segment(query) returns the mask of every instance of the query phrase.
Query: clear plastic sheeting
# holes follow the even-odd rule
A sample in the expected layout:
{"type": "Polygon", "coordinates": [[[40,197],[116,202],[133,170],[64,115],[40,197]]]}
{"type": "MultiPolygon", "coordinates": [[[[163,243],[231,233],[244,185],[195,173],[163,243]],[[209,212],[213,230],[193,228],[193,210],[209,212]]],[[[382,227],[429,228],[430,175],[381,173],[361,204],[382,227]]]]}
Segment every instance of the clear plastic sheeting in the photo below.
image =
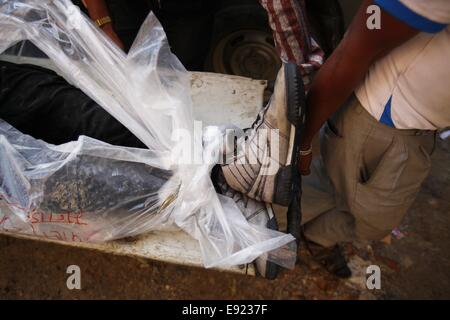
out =
{"type": "Polygon", "coordinates": [[[211,168],[216,163],[221,137],[219,128],[209,127],[203,136],[194,133],[189,75],[175,56],[170,52],[163,29],[155,17],[150,13],[127,56],[118,48],[68,0],[0,0],[0,52],[20,41],[30,40],[52,60],[66,80],[81,89],[130,130],[147,146],[148,150],[118,147],[84,136],[77,141],[55,146],[22,134],[5,122],[0,120],[0,229],[67,241],[84,241],[99,242],[137,235],[154,230],[181,228],[198,240],[206,267],[222,267],[249,263],[264,253],[273,261],[285,267],[293,268],[296,258],[295,240],[292,236],[248,223],[232,199],[217,195],[210,177],[211,168]]]}

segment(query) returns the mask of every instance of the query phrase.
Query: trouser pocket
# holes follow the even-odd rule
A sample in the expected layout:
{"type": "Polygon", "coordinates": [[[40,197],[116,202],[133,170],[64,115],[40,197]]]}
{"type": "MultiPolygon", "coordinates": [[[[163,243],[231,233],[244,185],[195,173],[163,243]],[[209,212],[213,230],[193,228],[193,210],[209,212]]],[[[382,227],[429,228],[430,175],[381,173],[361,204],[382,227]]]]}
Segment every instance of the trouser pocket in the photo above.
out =
{"type": "Polygon", "coordinates": [[[420,139],[413,139],[416,137],[395,137],[392,143],[381,158],[377,166],[370,176],[367,181],[360,181],[356,182],[355,198],[350,205],[352,213],[355,218],[356,233],[359,238],[377,240],[389,234],[392,229],[399,225],[407,211],[414,201],[420,189],[421,185],[429,173],[431,162],[429,154],[423,151],[423,146],[420,139]]]}

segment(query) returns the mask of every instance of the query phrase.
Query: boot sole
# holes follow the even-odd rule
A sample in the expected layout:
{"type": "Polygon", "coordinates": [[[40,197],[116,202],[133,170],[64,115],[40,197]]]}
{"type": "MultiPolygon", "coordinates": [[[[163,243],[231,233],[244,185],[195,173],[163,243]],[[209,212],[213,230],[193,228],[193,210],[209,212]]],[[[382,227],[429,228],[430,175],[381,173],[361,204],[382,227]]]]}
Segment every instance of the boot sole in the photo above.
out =
{"type": "MultiPolygon", "coordinates": [[[[266,262],[265,271],[265,275],[259,274],[263,277],[268,280],[274,280],[277,278],[279,271],[279,266],[273,262],[272,262],[268,260],[266,262]]],[[[268,221],[267,228],[273,230],[277,230],[278,232],[278,225],[276,217],[274,212],[272,211],[272,216],[274,217],[268,221]]],[[[271,208],[266,208],[269,210],[273,210],[271,208]]]]}
{"type": "Polygon", "coordinates": [[[277,173],[275,180],[275,187],[273,199],[273,203],[275,203],[288,208],[294,197],[293,189],[296,182],[297,171],[296,168],[297,157],[300,141],[300,128],[296,128],[304,121],[305,97],[302,77],[301,76],[296,65],[292,63],[288,63],[284,65],[288,114],[287,117],[291,125],[290,139],[289,144],[288,154],[286,162],[287,165],[281,168],[277,173]]]}

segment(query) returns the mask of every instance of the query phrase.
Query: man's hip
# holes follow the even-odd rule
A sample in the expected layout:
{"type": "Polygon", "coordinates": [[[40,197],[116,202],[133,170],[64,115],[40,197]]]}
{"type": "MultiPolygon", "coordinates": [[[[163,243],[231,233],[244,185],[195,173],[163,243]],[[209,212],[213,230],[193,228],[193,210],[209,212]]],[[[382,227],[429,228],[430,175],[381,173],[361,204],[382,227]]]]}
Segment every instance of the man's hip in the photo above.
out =
{"type": "Polygon", "coordinates": [[[434,148],[435,132],[418,130],[400,130],[389,127],[377,121],[364,109],[356,98],[352,97],[347,103],[322,130],[321,143],[321,151],[325,168],[335,189],[336,204],[337,210],[350,212],[355,220],[355,237],[375,240],[383,237],[399,224],[416,197],[422,183],[427,176],[431,165],[430,157],[434,148]]]}

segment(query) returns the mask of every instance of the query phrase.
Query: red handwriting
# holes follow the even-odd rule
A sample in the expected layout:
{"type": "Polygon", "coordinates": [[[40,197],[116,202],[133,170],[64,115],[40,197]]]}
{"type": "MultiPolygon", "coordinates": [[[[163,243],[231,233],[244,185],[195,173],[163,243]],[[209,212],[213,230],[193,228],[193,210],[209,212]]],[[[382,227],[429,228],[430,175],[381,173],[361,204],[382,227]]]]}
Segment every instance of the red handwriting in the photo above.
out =
{"type": "Polygon", "coordinates": [[[42,232],[42,236],[47,239],[53,240],[73,242],[82,242],[81,237],[77,234],[73,232],[69,232],[54,230],[53,230],[46,232],[42,232]]]}
{"type": "Polygon", "coordinates": [[[58,224],[65,225],[87,226],[86,222],[82,221],[83,212],[76,213],[72,212],[66,213],[57,213],[38,211],[35,209],[32,210],[21,207],[18,203],[10,203],[0,196],[0,207],[5,207],[14,208],[25,213],[29,212],[27,216],[26,224],[27,228],[22,228],[15,226],[9,214],[0,215],[0,230],[17,233],[27,234],[31,234],[37,237],[41,237],[52,240],[71,242],[83,242],[83,237],[76,233],[71,231],[63,231],[54,229],[48,230],[45,232],[35,228],[40,224],[54,224],[56,229],[58,224]],[[28,229],[29,226],[31,230],[28,229]]]}
{"type": "Polygon", "coordinates": [[[81,220],[84,212],[76,212],[58,213],[39,211],[35,208],[31,210],[30,208],[25,208],[16,203],[10,202],[3,198],[0,198],[0,206],[4,206],[17,209],[29,214],[27,220],[34,224],[44,223],[67,224],[73,224],[83,226],[89,224],[81,220]]]}
{"type": "Polygon", "coordinates": [[[83,213],[71,213],[73,212],[65,213],[48,213],[40,211],[41,212],[35,212],[31,211],[28,216],[28,220],[33,224],[47,223],[64,224],[73,224],[82,226],[88,224],[81,220],[83,213]]]}
{"type": "Polygon", "coordinates": [[[5,224],[8,219],[9,221],[9,216],[6,216],[6,215],[2,217],[0,221],[0,226],[1,226],[5,224]]]}
{"type": "Polygon", "coordinates": [[[74,232],[70,231],[52,230],[46,232],[44,231],[37,230],[33,224],[28,224],[27,226],[31,227],[31,231],[26,229],[16,227],[12,225],[6,227],[6,221],[10,220],[8,216],[3,216],[0,221],[0,230],[2,230],[15,233],[30,234],[37,237],[45,238],[50,240],[54,240],[70,242],[83,242],[82,237],[78,234],[74,232]]]}

